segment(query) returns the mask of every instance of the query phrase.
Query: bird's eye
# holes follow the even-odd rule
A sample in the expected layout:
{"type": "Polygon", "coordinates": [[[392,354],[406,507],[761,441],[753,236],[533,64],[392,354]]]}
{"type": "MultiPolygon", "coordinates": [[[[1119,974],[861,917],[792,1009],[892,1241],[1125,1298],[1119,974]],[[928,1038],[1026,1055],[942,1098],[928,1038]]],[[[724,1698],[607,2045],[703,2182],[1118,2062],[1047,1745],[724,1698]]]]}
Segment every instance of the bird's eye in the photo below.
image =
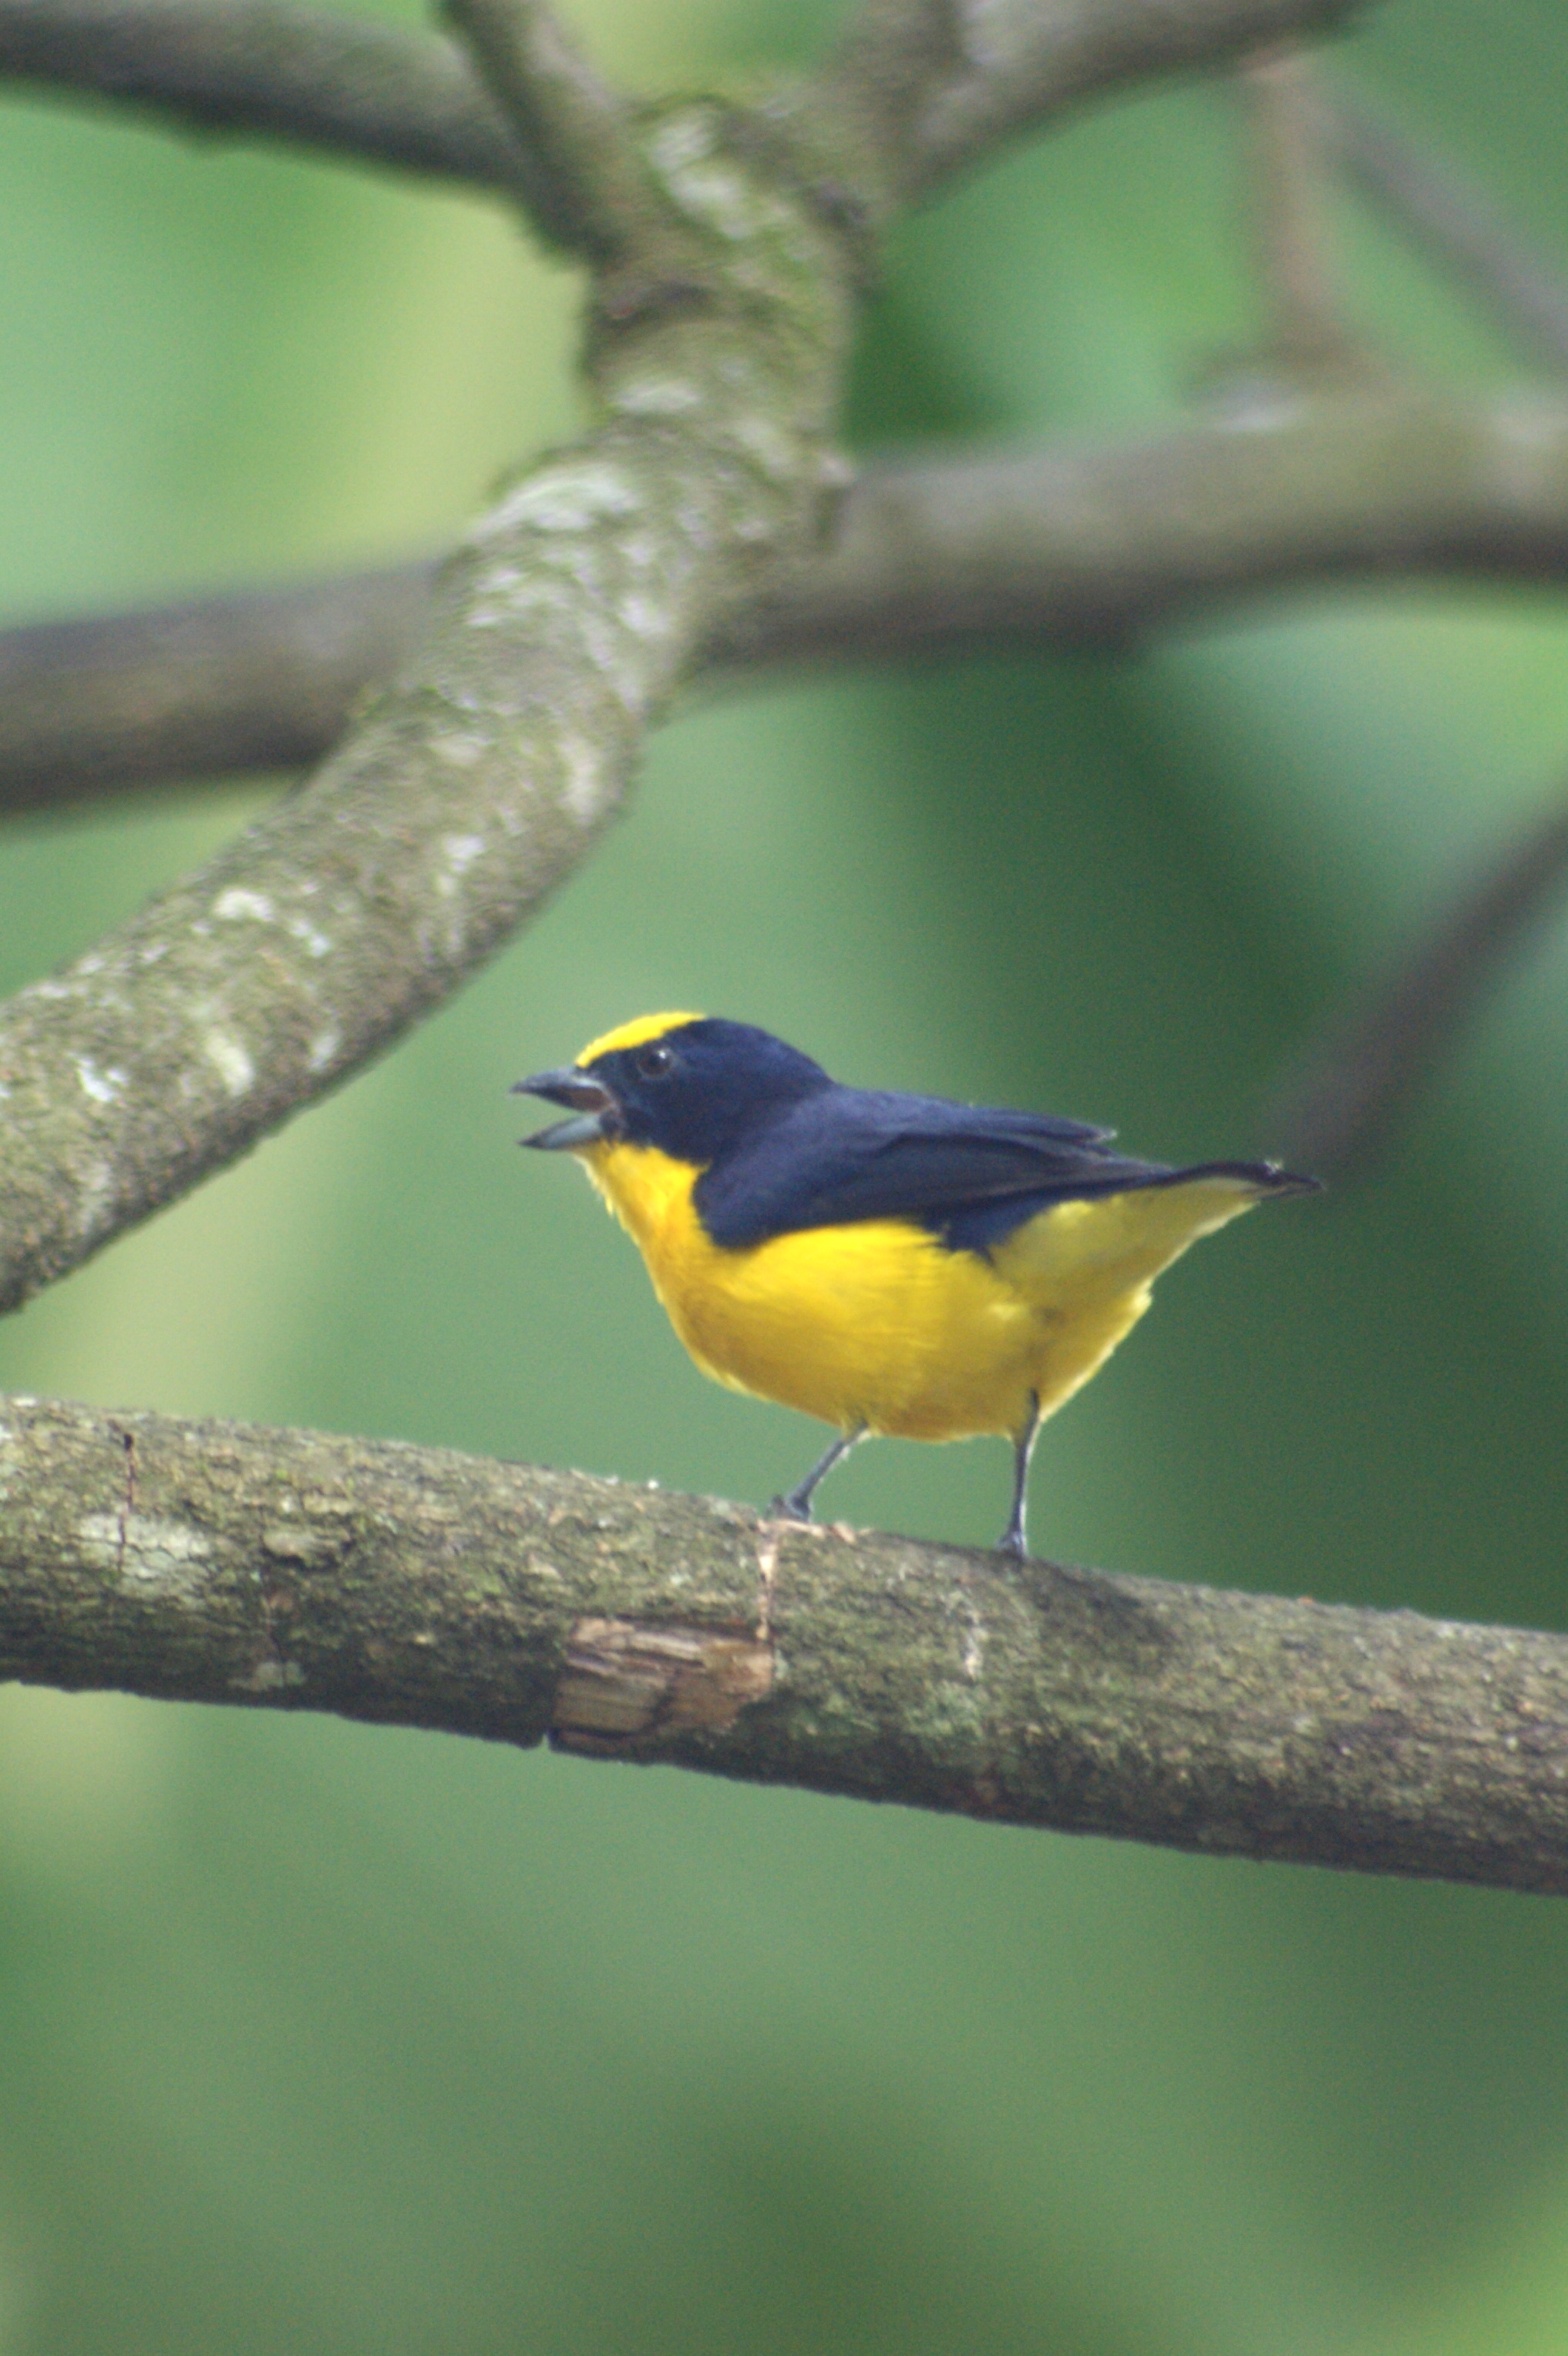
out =
{"type": "Polygon", "coordinates": [[[674,1068],[676,1062],[675,1052],[666,1044],[654,1044],[644,1048],[637,1055],[636,1067],[639,1076],[655,1081],[667,1076],[674,1068]]]}

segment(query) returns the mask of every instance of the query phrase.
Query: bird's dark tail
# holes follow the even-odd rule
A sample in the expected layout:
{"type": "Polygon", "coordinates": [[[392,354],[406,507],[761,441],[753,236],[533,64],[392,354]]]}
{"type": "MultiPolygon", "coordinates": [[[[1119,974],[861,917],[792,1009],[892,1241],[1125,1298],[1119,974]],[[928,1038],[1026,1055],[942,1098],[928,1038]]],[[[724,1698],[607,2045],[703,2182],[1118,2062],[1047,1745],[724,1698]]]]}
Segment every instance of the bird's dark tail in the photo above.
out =
{"type": "Polygon", "coordinates": [[[1162,1186],[1178,1185],[1206,1179],[1232,1179],[1254,1190],[1262,1197],[1323,1191],[1323,1182],[1312,1176],[1293,1173],[1271,1161],[1254,1162],[1220,1162],[1171,1170],[1145,1183],[1162,1186]]]}

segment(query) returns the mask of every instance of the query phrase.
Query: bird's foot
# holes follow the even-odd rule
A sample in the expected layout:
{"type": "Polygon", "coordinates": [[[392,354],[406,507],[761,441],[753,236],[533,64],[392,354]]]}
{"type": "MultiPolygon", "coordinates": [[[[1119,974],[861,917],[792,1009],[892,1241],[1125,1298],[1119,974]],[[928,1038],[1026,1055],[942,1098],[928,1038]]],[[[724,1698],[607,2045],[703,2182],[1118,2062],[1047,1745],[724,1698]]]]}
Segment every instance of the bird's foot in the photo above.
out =
{"type": "Polygon", "coordinates": [[[1021,1561],[1029,1559],[1024,1530],[1010,1525],[998,1540],[995,1550],[1000,1553],[1008,1554],[1021,1561]]]}
{"type": "Polygon", "coordinates": [[[813,1519],[809,1503],[793,1494],[787,1496],[776,1495],[769,1502],[768,1514],[770,1518],[783,1519],[803,1524],[811,1524],[813,1519]]]}

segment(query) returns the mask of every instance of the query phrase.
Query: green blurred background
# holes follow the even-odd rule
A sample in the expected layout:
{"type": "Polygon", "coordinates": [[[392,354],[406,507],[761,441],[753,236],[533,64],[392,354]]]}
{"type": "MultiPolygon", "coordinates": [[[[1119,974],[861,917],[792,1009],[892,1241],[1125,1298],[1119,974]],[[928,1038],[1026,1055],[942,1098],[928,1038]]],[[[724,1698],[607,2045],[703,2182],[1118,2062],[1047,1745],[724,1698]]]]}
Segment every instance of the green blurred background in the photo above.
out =
{"type": "MultiPolygon", "coordinates": [[[[1208,1861],[389,1730],[8,1688],[0,1697],[0,2339],[5,2355],[722,2355],[1557,2356],[1568,2341],[1568,1912],[1560,1902],[1208,1861]]],[[[13,1321],[0,1340],[5,1387],[448,1443],[762,1500],[807,1461],[811,1427],[703,1384],[678,1354],[633,1256],[571,1171],[523,1163],[507,1083],[635,1011],[687,1003],[764,1023],[854,1079],[1030,1103],[1115,1121],[1135,1149],[1181,1158],[1255,1149],[1265,1087],[1309,1027],[1560,786],[1568,764],[1568,625],[1550,603],[1452,594],[1360,595],[1272,612],[1127,660],[1000,658],[768,689],[661,734],[633,817],[538,926],[386,1065],[13,1321]]],[[[0,402],[0,599],[17,620],[440,545],[507,458],[571,429],[571,290],[486,205],[13,102],[0,136],[0,263],[9,329],[0,402]]],[[[1559,929],[1532,947],[1371,1178],[1253,1222],[1181,1265],[1139,1337],[1046,1435],[1034,1480],[1037,1543],[1062,1558],[1320,1596],[1563,1626],[1568,948],[1559,929]]],[[[1195,87],[1097,113],[974,180],[900,235],[868,340],[852,412],[859,444],[1133,429],[1175,416],[1187,385],[1257,327],[1239,236],[1236,118],[1224,91],[1195,87]]],[[[1334,60],[1457,151],[1568,270],[1568,54],[1557,0],[1399,0],[1334,60]]],[[[275,785],[6,829],[0,851],[0,981],[34,977],[225,838],[275,785]]],[[[621,75],[651,87],[799,56],[820,19],[763,0],[582,0],[572,11],[621,75]]],[[[1347,206],[1337,219],[1349,301],[1405,365],[1485,385],[1515,363],[1386,230],[1347,206]]],[[[834,1509],[855,1519],[985,1542],[1004,1510],[1004,1451],[878,1444],[837,1479],[834,1509]]]]}

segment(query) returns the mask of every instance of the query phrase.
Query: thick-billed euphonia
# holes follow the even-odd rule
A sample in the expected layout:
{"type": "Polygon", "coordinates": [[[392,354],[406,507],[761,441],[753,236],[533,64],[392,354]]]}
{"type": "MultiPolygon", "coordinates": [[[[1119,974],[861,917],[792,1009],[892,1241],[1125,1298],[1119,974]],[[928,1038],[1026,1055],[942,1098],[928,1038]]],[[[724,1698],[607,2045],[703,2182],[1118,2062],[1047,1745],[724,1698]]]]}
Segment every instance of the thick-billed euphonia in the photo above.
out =
{"type": "Polygon", "coordinates": [[[822,1476],[869,1432],[938,1440],[1005,1434],[1016,1450],[1012,1510],[1000,1547],[1024,1556],[1028,1464],[1038,1427],[1093,1375],[1148,1305],[1152,1280],[1193,1242],[1267,1197],[1316,1187],[1270,1162],[1218,1162],[1180,1169],[1116,1155],[1104,1130],[1050,1116],[839,1086],[810,1057],[756,1027],[683,1012],[639,1018],[591,1043],[572,1066],[531,1076],[516,1087],[569,1108],[570,1117],[521,1141],[574,1154],[636,1244],[678,1336],[701,1370],[727,1386],[792,1407],[836,1427],[835,1441],[774,1511],[805,1520],[822,1476]]]}

